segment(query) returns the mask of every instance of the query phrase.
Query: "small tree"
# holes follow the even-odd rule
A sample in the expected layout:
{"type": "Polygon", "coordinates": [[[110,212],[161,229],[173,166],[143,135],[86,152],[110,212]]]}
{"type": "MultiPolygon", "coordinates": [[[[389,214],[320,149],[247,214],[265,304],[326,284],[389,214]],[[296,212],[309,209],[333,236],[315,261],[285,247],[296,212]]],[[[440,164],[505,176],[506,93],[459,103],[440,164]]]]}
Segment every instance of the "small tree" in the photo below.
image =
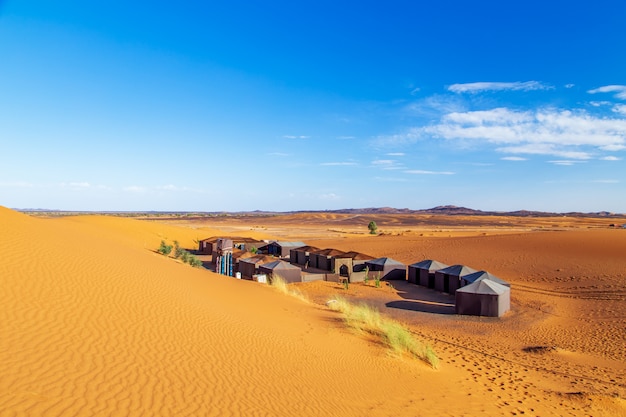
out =
{"type": "Polygon", "coordinates": [[[165,241],[163,239],[160,244],[160,246],[157,251],[161,254],[165,256],[169,255],[171,253],[172,249],[172,245],[167,245],[165,241]]]}
{"type": "Polygon", "coordinates": [[[377,226],[375,222],[376,221],[370,221],[368,225],[368,228],[370,232],[370,234],[376,234],[377,232],[377,226]]]}
{"type": "Polygon", "coordinates": [[[258,250],[255,246],[252,246],[250,250],[251,253],[256,254],[257,254],[258,250]]]}
{"type": "Polygon", "coordinates": [[[174,242],[174,256],[177,260],[178,259],[183,255],[184,249],[180,247],[179,243],[176,239],[174,242]]]}

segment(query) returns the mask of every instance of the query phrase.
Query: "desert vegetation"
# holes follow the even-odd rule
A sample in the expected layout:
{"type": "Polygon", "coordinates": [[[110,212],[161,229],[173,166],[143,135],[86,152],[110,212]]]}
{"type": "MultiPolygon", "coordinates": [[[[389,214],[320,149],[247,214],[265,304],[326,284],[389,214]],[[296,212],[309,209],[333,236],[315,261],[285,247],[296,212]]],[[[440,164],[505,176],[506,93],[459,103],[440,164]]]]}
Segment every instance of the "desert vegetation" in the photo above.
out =
{"type": "Polygon", "coordinates": [[[344,321],[348,326],[356,331],[372,335],[382,340],[393,351],[399,354],[408,354],[425,362],[434,368],[438,368],[439,364],[439,359],[431,346],[418,341],[406,327],[399,323],[389,318],[382,316],[378,310],[364,303],[352,304],[342,297],[337,297],[326,303],[330,308],[341,313],[344,321]]]}

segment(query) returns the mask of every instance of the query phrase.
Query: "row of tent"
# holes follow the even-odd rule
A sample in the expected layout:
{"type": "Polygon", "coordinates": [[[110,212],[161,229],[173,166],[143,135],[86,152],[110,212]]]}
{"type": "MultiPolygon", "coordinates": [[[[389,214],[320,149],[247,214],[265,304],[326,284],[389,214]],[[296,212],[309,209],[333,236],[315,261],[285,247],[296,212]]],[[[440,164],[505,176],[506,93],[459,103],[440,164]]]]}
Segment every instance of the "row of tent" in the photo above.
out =
{"type": "Polygon", "coordinates": [[[362,282],[367,277],[371,279],[377,277],[383,280],[403,280],[441,292],[455,295],[456,314],[500,317],[510,309],[510,284],[486,271],[478,271],[464,265],[455,265],[449,266],[434,260],[425,260],[407,266],[391,258],[376,258],[356,252],[344,252],[330,248],[322,249],[307,245],[302,242],[260,242],[253,239],[252,238],[212,238],[200,240],[199,253],[212,253],[214,262],[218,258],[225,245],[233,250],[234,270],[244,278],[250,279],[258,274],[264,274],[270,277],[274,274],[278,274],[288,283],[305,281],[309,277],[325,277],[329,275],[303,275],[302,270],[325,271],[352,282],[362,282]],[[255,248],[255,253],[250,252],[250,248],[255,248]],[[288,258],[289,262],[277,258],[288,258]]]}
{"type": "Polygon", "coordinates": [[[470,267],[458,264],[450,266],[434,260],[425,260],[408,266],[407,280],[412,283],[439,291],[455,295],[455,309],[457,314],[496,317],[500,317],[510,309],[510,284],[486,271],[478,271],[470,267]]]}

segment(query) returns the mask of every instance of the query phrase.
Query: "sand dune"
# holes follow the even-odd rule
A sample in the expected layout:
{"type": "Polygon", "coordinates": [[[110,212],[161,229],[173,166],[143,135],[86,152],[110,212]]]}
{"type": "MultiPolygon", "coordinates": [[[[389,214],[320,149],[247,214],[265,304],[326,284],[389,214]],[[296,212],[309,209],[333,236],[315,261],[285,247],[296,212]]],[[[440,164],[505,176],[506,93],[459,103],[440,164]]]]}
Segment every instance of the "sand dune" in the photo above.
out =
{"type": "MultiPolygon", "coordinates": [[[[415,360],[394,357],[381,345],[346,329],[335,313],[316,303],[304,303],[259,284],[227,278],[168,259],[154,252],[161,238],[178,239],[183,246],[193,247],[198,230],[150,222],[93,216],[46,219],[32,218],[0,207],[0,291],[2,303],[0,310],[0,415],[23,416],[166,415],[170,416],[281,415],[465,416],[484,415],[616,415],[624,410],[624,400],[601,391],[576,393],[563,379],[548,377],[524,364],[490,359],[460,331],[454,345],[455,322],[435,316],[444,332],[439,336],[435,322],[422,328],[423,336],[435,340],[444,366],[436,371],[415,360]]],[[[481,332],[480,321],[468,321],[468,327],[477,326],[481,332]]],[[[544,355],[577,355],[566,352],[548,353],[544,355]]]]}

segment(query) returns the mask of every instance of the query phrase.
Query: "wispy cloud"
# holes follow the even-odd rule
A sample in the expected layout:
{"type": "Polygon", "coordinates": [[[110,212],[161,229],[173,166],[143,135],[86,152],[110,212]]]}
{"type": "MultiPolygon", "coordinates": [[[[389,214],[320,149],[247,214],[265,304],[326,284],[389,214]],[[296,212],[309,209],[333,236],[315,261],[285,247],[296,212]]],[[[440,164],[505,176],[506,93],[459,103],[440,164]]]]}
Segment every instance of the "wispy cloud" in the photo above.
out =
{"type": "Polygon", "coordinates": [[[543,90],[551,89],[554,88],[550,86],[537,81],[529,81],[525,82],[481,82],[458,84],[454,84],[448,87],[448,91],[456,93],[471,93],[473,94],[488,91],[520,91],[543,90]]]}
{"type": "Polygon", "coordinates": [[[300,135],[284,135],[283,138],[290,139],[307,139],[311,137],[312,136],[300,135]]]}
{"type": "Polygon", "coordinates": [[[626,119],[618,118],[595,117],[581,110],[576,111],[553,109],[544,109],[524,111],[513,110],[506,108],[497,108],[489,110],[451,113],[443,116],[439,123],[407,132],[408,137],[420,137],[424,134],[450,140],[459,139],[464,140],[481,141],[497,146],[496,151],[514,154],[540,154],[557,156],[569,159],[589,159],[594,151],[614,151],[626,149],[626,119]]]}
{"type": "Polygon", "coordinates": [[[146,192],[148,188],[139,186],[131,185],[133,186],[129,186],[123,187],[123,190],[127,192],[140,193],[146,192]]]}
{"type": "Polygon", "coordinates": [[[626,100],[626,85],[609,85],[600,87],[586,91],[591,94],[604,93],[615,93],[614,96],[619,99],[626,100]]]}
{"type": "Polygon", "coordinates": [[[439,171],[419,170],[405,170],[407,171],[403,171],[408,174],[421,175],[452,175],[456,174],[454,172],[446,171],[439,171]]]}
{"type": "Polygon", "coordinates": [[[572,83],[568,83],[570,84],[565,84],[565,88],[570,89],[574,87],[576,85],[572,83]]]}
{"type": "Polygon", "coordinates": [[[378,160],[373,160],[371,163],[372,167],[379,168],[385,170],[394,170],[403,169],[404,167],[402,164],[395,160],[389,159],[376,159],[378,160]]]}
{"type": "Polygon", "coordinates": [[[340,198],[340,196],[334,193],[325,193],[327,194],[323,194],[319,195],[319,198],[323,200],[339,200],[340,198]]]}
{"type": "Polygon", "coordinates": [[[415,95],[420,92],[420,88],[418,87],[415,88],[414,87],[410,93],[411,95],[415,95]]]}
{"type": "Polygon", "coordinates": [[[338,136],[337,139],[342,140],[349,140],[354,139],[357,137],[353,136],[338,136]]]}
{"type": "Polygon", "coordinates": [[[504,157],[500,158],[501,160],[510,161],[526,161],[527,159],[528,158],[513,156],[506,156],[508,157],[504,157]]]}
{"type": "Polygon", "coordinates": [[[382,182],[405,182],[409,181],[405,178],[395,177],[374,177],[374,180],[382,182]]]}
{"type": "Polygon", "coordinates": [[[600,158],[601,160],[610,161],[617,161],[621,160],[621,158],[613,156],[608,156],[600,158]]]}
{"type": "Polygon", "coordinates": [[[285,157],[290,155],[289,154],[280,152],[273,152],[266,155],[271,156],[285,157]]]}
{"type": "Polygon", "coordinates": [[[613,112],[621,114],[626,115],[626,105],[622,104],[616,104],[612,109],[613,112]]]}
{"type": "Polygon", "coordinates": [[[391,152],[386,154],[388,156],[393,156],[398,157],[405,156],[405,153],[399,152],[391,152]]]}
{"type": "Polygon", "coordinates": [[[587,161],[573,160],[552,160],[547,162],[551,163],[555,165],[566,166],[571,166],[582,163],[586,162],[587,161]]]}
{"type": "Polygon", "coordinates": [[[589,182],[594,183],[611,184],[615,184],[620,183],[620,181],[615,179],[600,179],[598,180],[593,180],[589,182]]]}
{"type": "Polygon", "coordinates": [[[354,166],[359,165],[355,162],[351,161],[346,161],[342,162],[326,162],[319,164],[322,166],[354,166]]]}

